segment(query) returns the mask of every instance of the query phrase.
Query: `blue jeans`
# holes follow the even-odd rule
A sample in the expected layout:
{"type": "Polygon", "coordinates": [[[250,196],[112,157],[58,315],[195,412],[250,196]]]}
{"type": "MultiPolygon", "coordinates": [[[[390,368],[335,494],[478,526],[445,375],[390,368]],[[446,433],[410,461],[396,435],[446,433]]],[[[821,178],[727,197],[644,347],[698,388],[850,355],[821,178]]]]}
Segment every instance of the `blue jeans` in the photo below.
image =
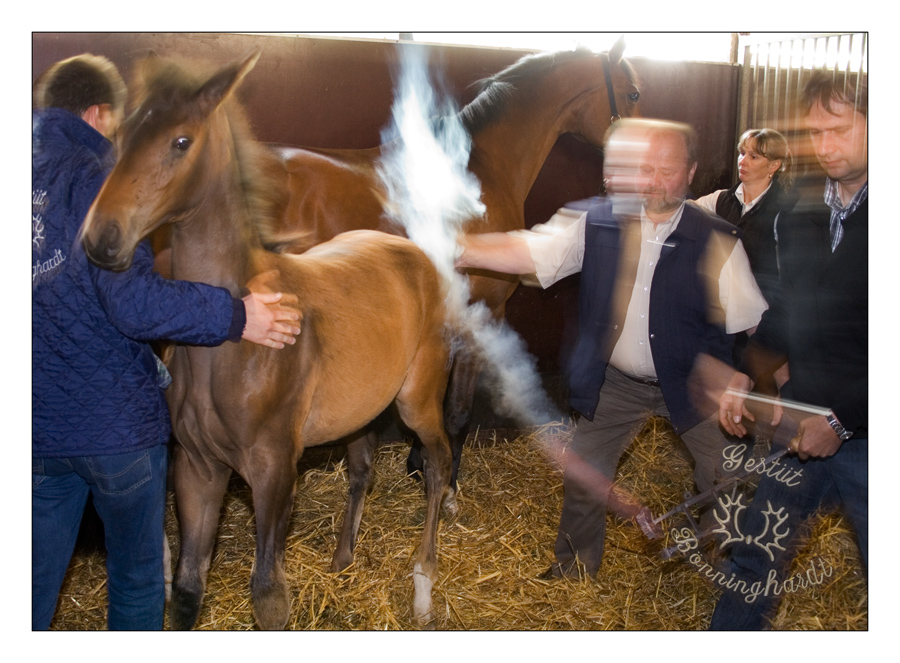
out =
{"type": "Polygon", "coordinates": [[[109,603],[108,626],[110,630],[157,630],[162,628],[165,598],[163,563],[167,446],[161,445],[152,448],[118,455],[66,458],[33,458],[32,528],[32,629],[47,630],[54,614],[60,588],[72,555],[88,495],[92,495],[95,508],[104,525],[107,563],[109,603]]]}
{"type": "Polygon", "coordinates": [[[821,507],[832,508],[839,507],[855,531],[863,563],[867,570],[868,510],[868,439],[852,439],[843,443],[837,453],[827,458],[802,461],[795,456],[788,456],[782,464],[790,473],[803,470],[798,485],[792,486],[763,475],[743,524],[743,531],[749,533],[763,532],[766,528],[766,511],[769,503],[776,510],[784,506],[789,517],[782,527],[789,527],[790,533],[779,548],[770,548],[774,560],[758,545],[745,542],[735,545],[732,551],[730,572],[748,588],[755,583],[764,590],[751,602],[742,593],[725,589],[715,609],[710,626],[710,630],[762,630],[777,609],[780,600],[778,583],[785,581],[785,573],[797,550],[793,536],[804,520],[814,514],[821,507]]]}

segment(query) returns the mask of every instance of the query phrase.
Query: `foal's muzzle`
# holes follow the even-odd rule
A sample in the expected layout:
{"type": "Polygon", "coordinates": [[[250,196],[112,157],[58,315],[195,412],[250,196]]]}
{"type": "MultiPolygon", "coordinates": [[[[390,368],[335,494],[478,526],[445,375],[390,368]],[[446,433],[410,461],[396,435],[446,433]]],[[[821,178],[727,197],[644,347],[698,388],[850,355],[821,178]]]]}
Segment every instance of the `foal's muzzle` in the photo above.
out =
{"type": "Polygon", "coordinates": [[[123,254],[123,235],[120,225],[115,221],[107,221],[100,230],[88,232],[83,238],[83,243],[86,255],[90,261],[99,267],[116,271],[123,271],[131,266],[131,254],[123,254]]]}

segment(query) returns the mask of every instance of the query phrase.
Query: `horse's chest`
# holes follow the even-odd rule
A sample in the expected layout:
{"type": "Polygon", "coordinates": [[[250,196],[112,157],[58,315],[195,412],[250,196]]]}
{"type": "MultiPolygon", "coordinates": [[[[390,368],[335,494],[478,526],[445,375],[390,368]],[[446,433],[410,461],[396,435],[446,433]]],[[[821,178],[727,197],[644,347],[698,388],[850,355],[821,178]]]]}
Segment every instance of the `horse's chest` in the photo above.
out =
{"type": "Polygon", "coordinates": [[[205,447],[219,448],[221,441],[230,437],[229,430],[234,424],[228,420],[229,414],[233,415],[237,410],[225,391],[215,388],[211,371],[207,366],[188,361],[185,356],[175,356],[171,368],[173,382],[167,393],[168,400],[173,423],[173,428],[180,443],[185,446],[191,445],[201,450],[205,447]],[[224,397],[226,402],[216,402],[224,397]]]}

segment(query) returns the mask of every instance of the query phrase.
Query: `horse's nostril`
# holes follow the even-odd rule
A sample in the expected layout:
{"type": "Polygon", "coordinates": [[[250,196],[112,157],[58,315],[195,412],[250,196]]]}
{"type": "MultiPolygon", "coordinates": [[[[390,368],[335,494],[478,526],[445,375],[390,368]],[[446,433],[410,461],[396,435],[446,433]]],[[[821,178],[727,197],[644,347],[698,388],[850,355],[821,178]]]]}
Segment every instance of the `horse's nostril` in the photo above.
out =
{"type": "Polygon", "coordinates": [[[123,241],[123,235],[120,225],[115,221],[109,221],[98,231],[85,237],[84,245],[88,258],[98,266],[110,269],[121,269],[121,253],[123,241]]]}
{"type": "Polygon", "coordinates": [[[120,252],[122,241],[122,234],[121,229],[118,223],[114,221],[107,224],[100,236],[98,247],[107,258],[114,258],[120,252]]]}

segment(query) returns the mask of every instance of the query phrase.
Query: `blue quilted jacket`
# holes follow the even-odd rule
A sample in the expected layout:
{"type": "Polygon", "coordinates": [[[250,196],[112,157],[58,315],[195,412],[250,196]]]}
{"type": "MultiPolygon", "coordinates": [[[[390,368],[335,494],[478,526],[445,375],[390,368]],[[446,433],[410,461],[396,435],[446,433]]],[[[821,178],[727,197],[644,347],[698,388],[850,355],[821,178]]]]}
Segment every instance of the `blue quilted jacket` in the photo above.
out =
{"type": "Polygon", "coordinates": [[[113,164],[113,145],[80,118],[59,108],[33,112],[32,197],[33,256],[32,261],[32,456],[51,457],[102,455],[129,452],[167,442],[171,427],[156,360],[147,340],[166,339],[200,345],[215,345],[240,338],[245,318],[243,304],[224,289],[191,282],[167,280],[152,272],[153,256],[146,241],[139,246],[130,269],[119,274],[90,265],[76,236],[84,217],[113,164]]]}

